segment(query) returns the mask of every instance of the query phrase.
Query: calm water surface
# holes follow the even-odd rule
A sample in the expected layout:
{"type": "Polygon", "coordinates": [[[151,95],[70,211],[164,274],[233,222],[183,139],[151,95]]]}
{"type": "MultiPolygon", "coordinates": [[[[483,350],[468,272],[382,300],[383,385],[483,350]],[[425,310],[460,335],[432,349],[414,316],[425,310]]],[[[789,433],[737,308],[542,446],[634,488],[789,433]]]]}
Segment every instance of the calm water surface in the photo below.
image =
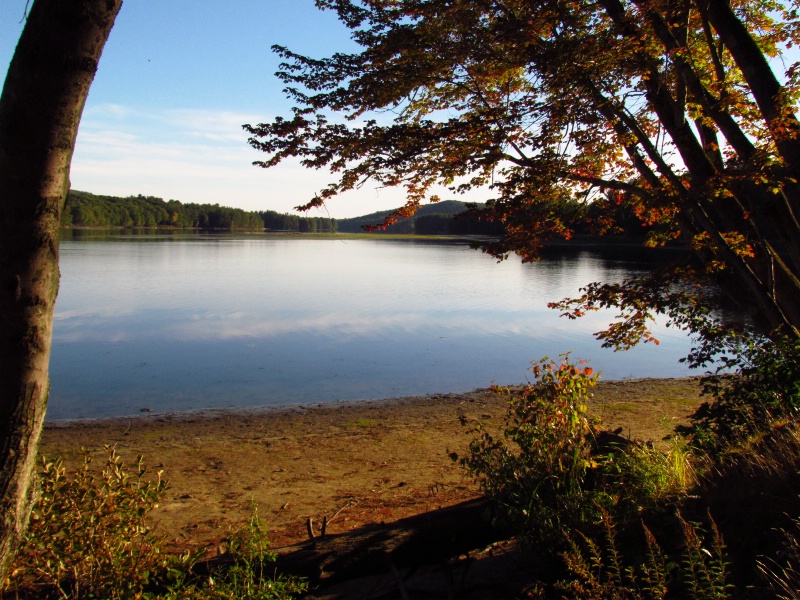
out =
{"type": "Polygon", "coordinates": [[[603,372],[605,378],[688,375],[687,369],[677,361],[688,352],[689,342],[682,333],[656,327],[661,346],[649,344],[625,353],[603,350],[591,335],[611,319],[606,313],[571,322],[546,307],[547,302],[575,294],[580,286],[595,280],[619,280],[652,267],[644,250],[635,246],[601,254],[587,250],[555,253],[538,263],[524,265],[514,258],[501,263],[462,244],[442,242],[316,239],[225,235],[139,235],[87,232],[61,243],[62,282],[56,309],[51,368],[51,396],[48,419],[74,419],[135,414],[145,407],[158,412],[313,403],[447,392],[526,381],[531,361],[569,351],[603,372]]]}

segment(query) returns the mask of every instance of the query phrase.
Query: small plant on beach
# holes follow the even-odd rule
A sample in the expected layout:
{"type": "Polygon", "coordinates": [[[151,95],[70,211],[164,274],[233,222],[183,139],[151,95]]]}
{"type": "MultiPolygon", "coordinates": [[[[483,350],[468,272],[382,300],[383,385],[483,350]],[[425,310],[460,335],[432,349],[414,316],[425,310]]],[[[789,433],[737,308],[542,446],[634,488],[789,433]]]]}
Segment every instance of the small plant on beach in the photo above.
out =
{"type": "Polygon", "coordinates": [[[175,584],[170,587],[169,592],[156,596],[151,596],[151,600],[287,600],[307,591],[307,584],[301,579],[278,574],[270,565],[275,562],[276,556],[269,548],[269,543],[264,523],[258,516],[257,507],[254,505],[249,519],[245,527],[233,532],[224,547],[225,564],[213,569],[205,576],[192,575],[184,577],[185,571],[179,572],[175,584]]]}
{"type": "Polygon", "coordinates": [[[600,510],[609,510],[618,518],[636,517],[640,511],[670,502],[681,496],[692,482],[689,452],[684,445],[677,442],[667,451],[623,438],[617,433],[600,431],[600,420],[589,417],[587,405],[599,377],[582,361],[575,364],[564,354],[559,362],[544,358],[532,368],[536,382],[517,390],[502,388],[496,390],[507,397],[509,405],[502,430],[499,435],[479,423],[470,431],[479,435],[471,442],[466,456],[450,455],[478,479],[483,490],[498,503],[501,519],[523,534],[563,541],[563,532],[592,526],[600,521],[600,510]]]}
{"type": "Polygon", "coordinates": [[[508,397],[509,406],[502,435],[497,438],[479,423],[472,431],[480,435],[470,443],[468,454],[461,458],[451,455],[479,480],[483,490],[498,503],[503,516],[521,531],[550,538],[563,530],[579,526],[596,518],[598,502],[603,502],[596,492],[586,486],[587,473],[598,465],[593,458],[591,441],[595,428],[587,413],[586,402],[599,377],[582,363],[573,364],[565,354],[559,363],[545,358],[532,368],[536,382],[519,390],[498,388],[497,392],[508,397]]]}
{"type": "Polygon", "coordinates": [[[159,548],[159,540],[146,521],[147,514],[156,507],[166,485],[159,472],[151,478],[140,455],[131,469],[123,461],[113,446],[106,446],[106,462],[99,474],[92,471],[90,455],[85,454],[82,467],[69,476],[60,460],[48,461],[42,457],[40,476],[40,496],[33,512],[29,529],[12,569],[11,583],[21,597],[27,595],[20,590],[30,590],[38,597],[127,599],[149,584],[156,570],[163,567],[164,561],[159,548]]]}

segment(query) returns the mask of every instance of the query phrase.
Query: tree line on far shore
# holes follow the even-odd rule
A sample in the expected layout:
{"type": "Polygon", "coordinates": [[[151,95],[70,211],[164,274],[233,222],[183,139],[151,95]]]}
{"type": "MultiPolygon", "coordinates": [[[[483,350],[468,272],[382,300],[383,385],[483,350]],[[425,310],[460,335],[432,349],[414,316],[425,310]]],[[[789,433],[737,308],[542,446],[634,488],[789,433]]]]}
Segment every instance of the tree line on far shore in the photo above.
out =
{"type": "MultiPolygon", "coordinates": [[[[98,195],[82,191],[70,190],[61,219],[62,227],[124,227],[136,228],[159,227],[234,231],[238,230],[310,233],[360,233],[381,222],[394,211],[386,210],[352,218],[338,220],[328,217],[309,217],[273,211],[246,211],[242,209],[211,204],[183,203],[177,200],[164,200],[158,197],[140,195],[125,197],[98,195]]],[[[502,223],[482,220],[468,210],[470,205],[455,199],[422,206],[414,216],[375,230],[375,233],[431,235],[474,235],[500,237],[504,234],[502,223]]],[[[574,232],[580,234],[595,234],[592,224],[600,207],[563,199],[551,205],[551,210],[565,220],[573,222],[574,232]]],[[[644,237],[652,227],[644,227],[628,206],[618,206],[617,227],[612,233],[631,238],[644,237]]]]}
{"type": "MultiPolygon", "coordinates": [[[[364,225],[374,225],[392,211],[386,211],[349,219],[339,220],[328,217],[309,217],[273,211],[246,211],[242,209],[211,204],[183,203],[179,201],[141,195],[125,197],[98,195],[82,191],[70,190],[61,219],[61,227],[161,227],[215,230],[247,230],[310,233],[332,233],[339,232],[362,233],[364,225]]],[[[456,201],[446,201],[423,210],[415,217],[402,221],[382,232],[429,235],[501,235],[503,230],[494,223],[483,223],[473,218],[455,218],[456,214],[466,210],[466,204],[456,201]]]]}
{"type": "Polygon", "coordinates": [[[64,227],[165,227],[216,230],[262,230],[304,232],[337,232],[337,223],[334,219],[283,214],[273,211],[246,211],[242,209],[211,204],[182,203],[176,200],[165,201],[157,197],[139,195],[126,198],[91,194],[87,192],[70,190],[60,224],[64,227]]]}

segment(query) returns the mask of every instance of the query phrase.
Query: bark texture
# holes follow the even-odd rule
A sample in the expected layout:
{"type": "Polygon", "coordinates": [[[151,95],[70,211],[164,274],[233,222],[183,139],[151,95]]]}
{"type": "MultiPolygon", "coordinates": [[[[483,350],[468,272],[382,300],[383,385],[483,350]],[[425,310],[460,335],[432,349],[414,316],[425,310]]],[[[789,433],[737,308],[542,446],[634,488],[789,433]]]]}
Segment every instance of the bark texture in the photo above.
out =
{"type": "Polygon", "coordinates": [[[53,312],[58,288],[58,235],[59,220],[69,186],[69,170],[81,114],[101,54],[123,0],[37,0],[33,3],[7,75],[0,101],[0,590],[20,538],[26,528],[34,495],[33,476],[38,445],[45,414],[49,384],[48,373],[53,312]]]}

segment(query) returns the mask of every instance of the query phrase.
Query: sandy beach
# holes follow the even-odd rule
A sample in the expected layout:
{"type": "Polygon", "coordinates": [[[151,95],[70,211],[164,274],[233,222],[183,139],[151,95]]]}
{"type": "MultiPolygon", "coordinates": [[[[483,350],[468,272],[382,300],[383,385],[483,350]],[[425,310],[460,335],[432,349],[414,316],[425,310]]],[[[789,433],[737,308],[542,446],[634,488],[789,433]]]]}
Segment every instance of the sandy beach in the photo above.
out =
{"type": "MultiPolygon", "coordinates": [[[[115,444],[119,454],[130,463],[141,453],[149,469],[163,471],[170,484],[165,499],[153,515],[157,528],[166,536],[172,549],[215,545],[248,517],[254,502],[268,526],[274,547],[287,546],[307,538],[307,519],[319,524],[327,516],[329,533],[343,532],[368,523],[385,522],[460,502],[479,495],[478,487],[447,454],[463,452],[471,438],[458,416],[500,425],[506,408],[505,400],[486,389],[465,393],[364,402],[317,404],[275,409],[174,414],[147,413],[132,418],[48,423],[43,437],[42,454],[48,458],[61,457],[69,468],[81,463],[84,448],[98,466],[103,462],[103,444],[115,444]]],[[[650,379],[600,382],[589,409],[609,428],[622,427],[625,435],[641,439],[661,440],[700,403],[698,380],[694,379],[650,379]]]]}

